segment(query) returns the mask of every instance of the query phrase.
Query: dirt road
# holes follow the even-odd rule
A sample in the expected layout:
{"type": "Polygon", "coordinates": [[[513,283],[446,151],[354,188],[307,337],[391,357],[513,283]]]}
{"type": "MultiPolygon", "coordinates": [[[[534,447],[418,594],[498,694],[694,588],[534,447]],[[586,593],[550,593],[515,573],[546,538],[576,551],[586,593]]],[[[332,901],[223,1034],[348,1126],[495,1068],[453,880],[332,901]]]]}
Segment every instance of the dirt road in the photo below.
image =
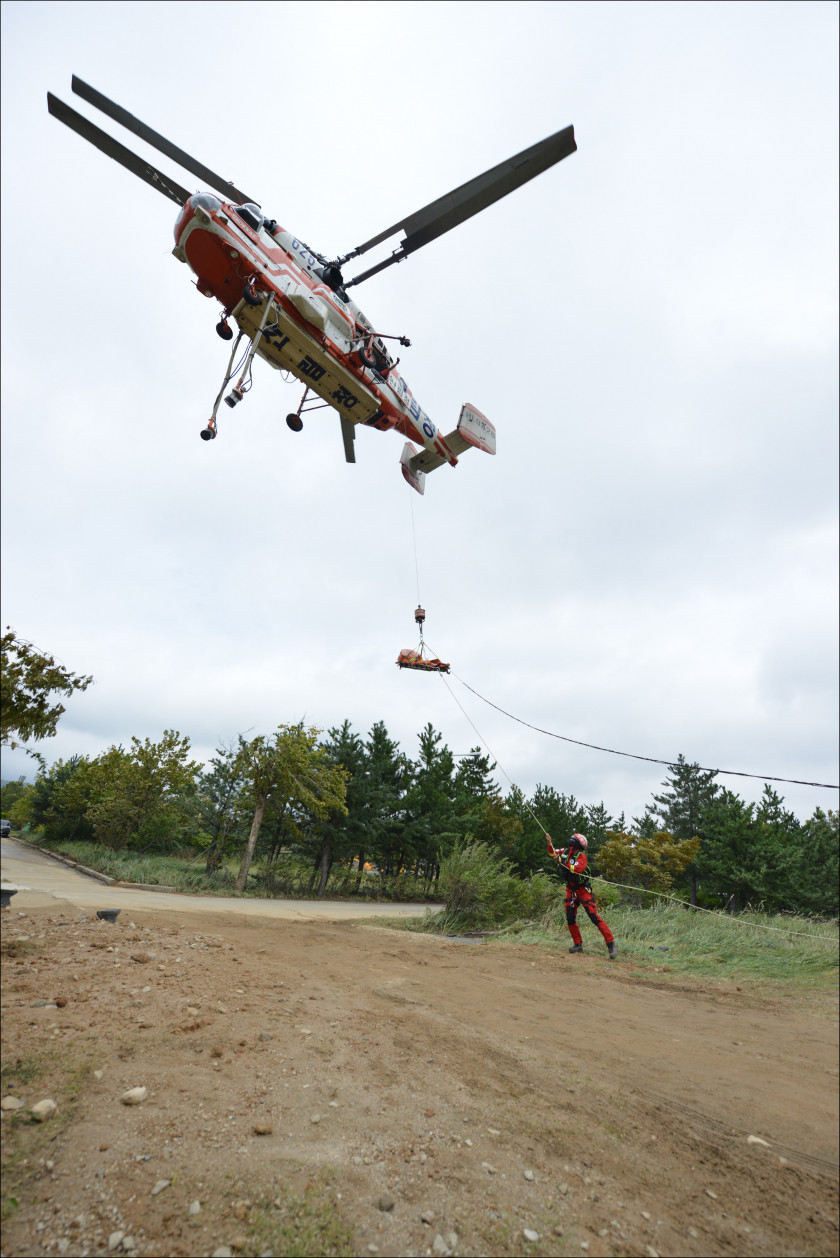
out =
{"type": "Polygon", "coordinates": [[[101,891],[20,891],[3,915],[3,1092],[27,1103],[2,1117],[5,1170],[2,1255],[207,1254],[522,1255],[834,1255],[837,1251],[837,1002],[721,985],[692,986],[622,961],[611,965],[594,945],[581,957],[519,945],[456,942],[357,922],[257,917],[247,901],[200,911],[150,894],[150,906],[127,907],[113,926],[98,922],[88,909],[101,906],[101,891]],[[28,1116],[34,1102],[54,1098],[58,1112],[39,1125],[28,1116]],[[141,1105],[120,1104],[122,1093],[138,1086],[148,1091],[141,1105]]]}

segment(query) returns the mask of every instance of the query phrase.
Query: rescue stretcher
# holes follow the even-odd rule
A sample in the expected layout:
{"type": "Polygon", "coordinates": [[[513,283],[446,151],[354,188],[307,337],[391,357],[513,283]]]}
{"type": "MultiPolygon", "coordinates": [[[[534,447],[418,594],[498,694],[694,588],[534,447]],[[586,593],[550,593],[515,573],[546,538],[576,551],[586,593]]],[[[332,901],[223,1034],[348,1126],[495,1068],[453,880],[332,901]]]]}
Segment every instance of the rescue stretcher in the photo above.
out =
{"type": "Polygon", "coordinates": [[[396,662],[398,667],[433,672],[449,673],[450,665],[436,658],[423,656],[422,647],[418,650],[408,648],[401,650],[396,662]]]}

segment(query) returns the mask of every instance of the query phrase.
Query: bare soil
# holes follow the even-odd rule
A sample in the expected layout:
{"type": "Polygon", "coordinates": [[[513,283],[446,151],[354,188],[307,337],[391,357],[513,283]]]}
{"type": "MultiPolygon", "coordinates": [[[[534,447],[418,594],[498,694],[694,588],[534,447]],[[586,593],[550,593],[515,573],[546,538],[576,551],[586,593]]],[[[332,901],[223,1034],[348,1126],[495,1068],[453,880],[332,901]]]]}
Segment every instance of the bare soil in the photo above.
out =
{"type": "Polygon", "coordinates": [[[589,935],[582,957],[525,945],[450,940],[354,922],[272,920],[230,911],[188,912],[131,907],[111,926],[70,902],[21,892],[3,914],[3,1095],[25,1100],[27,1108],[3,1113],[4,1257],[122,1253],[178,1256],[233,1254],[484,1255],[835,1255],[837,1251],[837,1001],[727,984],[694,985],[609,959],[589,935]],[[53,1098],[58,1112],[40,1124],[32,1119],[31,1105],[53,1098]],[[123,1092],[142,1085],[149,1095],[139,1106],[121,1104],[123,1092]]]}

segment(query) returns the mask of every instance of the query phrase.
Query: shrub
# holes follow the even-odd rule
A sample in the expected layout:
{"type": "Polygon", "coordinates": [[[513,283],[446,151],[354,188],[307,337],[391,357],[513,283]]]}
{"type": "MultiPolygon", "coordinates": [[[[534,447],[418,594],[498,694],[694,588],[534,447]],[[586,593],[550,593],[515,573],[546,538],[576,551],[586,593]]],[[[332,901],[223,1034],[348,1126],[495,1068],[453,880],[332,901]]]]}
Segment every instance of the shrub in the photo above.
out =
{"type": "Polygon", "coordinates": [[[444,900],[447,917],[464,927],[540,917],[558,904],[564,889],[546,874],[538,873],[526,880],[514,875],[512,862],[499,856],[485,843],[475,841],[468,834],[464,840],[457,840],[451,853],[441,863],[439,890],[444,900]]]}

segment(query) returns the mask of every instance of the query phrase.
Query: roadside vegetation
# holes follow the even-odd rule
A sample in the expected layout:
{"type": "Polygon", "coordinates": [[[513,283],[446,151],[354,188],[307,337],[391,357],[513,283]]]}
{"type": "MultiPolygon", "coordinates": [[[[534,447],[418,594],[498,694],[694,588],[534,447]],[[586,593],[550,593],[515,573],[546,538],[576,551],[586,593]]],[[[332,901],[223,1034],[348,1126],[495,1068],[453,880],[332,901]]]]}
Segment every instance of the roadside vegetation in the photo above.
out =
{"type": "MultiPolygon", "coordinates": [[[[300,723],[279,725],[272,734],[230,739],[205,766],[191,758],[189,737],[165,729],[159,740],[132,738],[93,757],[76,755],[49,766],[33,751],[41,770],[34,779],[2,783],[1,812],[23,836],[115,878],[208,894],[447,901],[447,913],[458,929],[550,920],[564,894],[557,866],[546,854],[546,834],[561,850],[575,831],[587,835],[589,872],[601,878],[604,903],[611,892],[630,897],[615,908],[644,907],[647,921],[657,893],[748,921],[752,912],[832,919],[837,915],[839,838],[838,813],[819,809],[801,822],[768,782],[758,804],[747,803],[715,780],[719,776],[679,757],[641,817],[611,816],[603,802],[587,805],[552,786],[539,784],[530,799],[514,786],[504,795],[480,746],[456,758],[430,723],[420,732],[414,760],[404,753],[379,720],[364,739],[347,720],[327,733],[300,723]]],[[[64,708],[54,697],[86,689],[93,679],[75,676],[9,630],[3,638],[3,744],[42,739],[53,733],[64,708]]],[[[631,941],[639,930],[628,920],[622,934],[631,941]]]]}

